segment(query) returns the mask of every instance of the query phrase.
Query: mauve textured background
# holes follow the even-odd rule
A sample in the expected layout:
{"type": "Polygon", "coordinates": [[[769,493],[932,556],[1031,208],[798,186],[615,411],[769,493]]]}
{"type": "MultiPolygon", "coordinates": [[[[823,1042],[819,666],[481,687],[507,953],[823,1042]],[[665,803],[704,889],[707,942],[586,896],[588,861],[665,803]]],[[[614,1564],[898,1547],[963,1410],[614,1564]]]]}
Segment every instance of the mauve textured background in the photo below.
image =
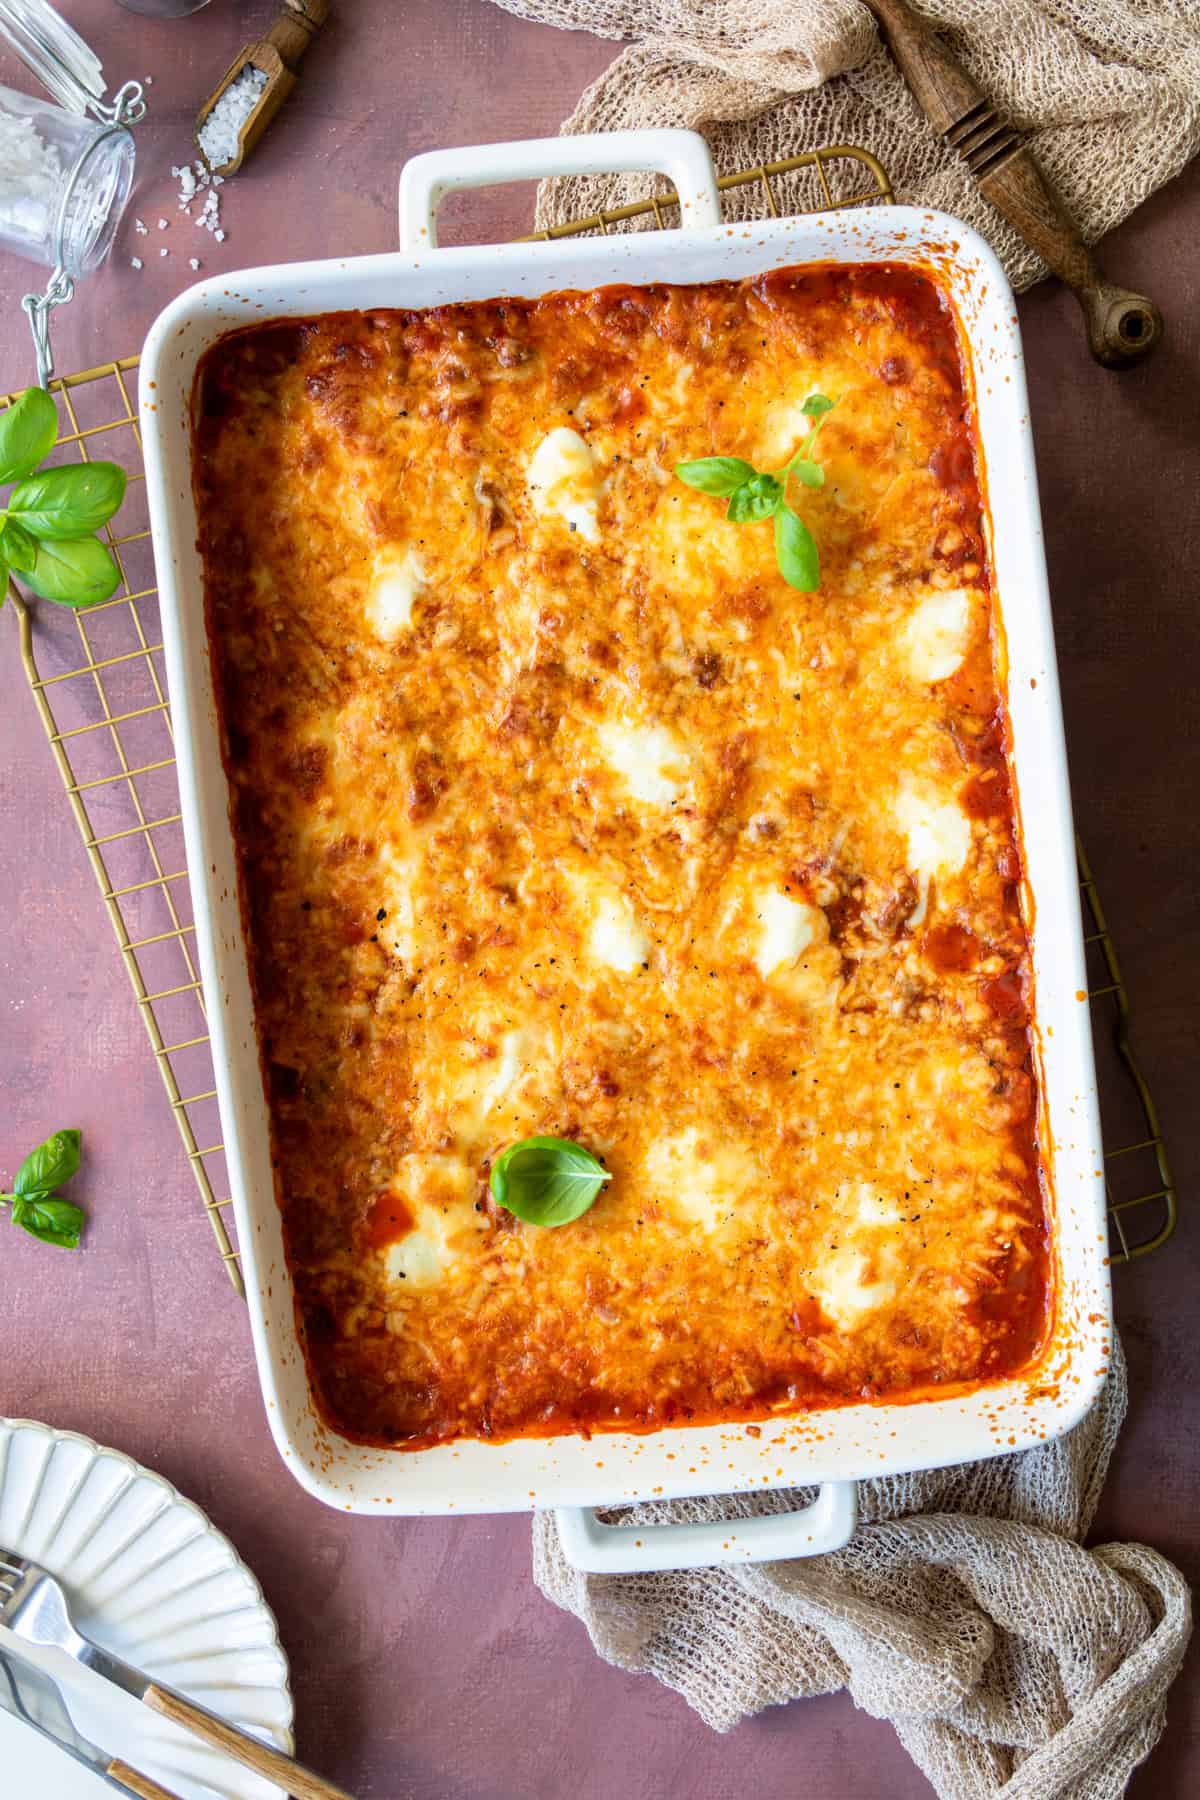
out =
{"type": "MultiPolygon", "coordinates": [[[[594,1657],[581,1627],[548,1607],[530,1583],[526,1518],[374,1523],[325,1512],[287,1477],[267,1437],[244,1314],[219,1265],[100,900],[20,671],[11,608],[0,619],[6,677],[0,798],[2,1173],[45,1132],[67,1122],[84,1127],[87,1167],[76,1185],[92,1216],[85,1253],[72,1258],[6,1234],[0,1300],[0,1410],[78,1429],[145,1460],[206,1508],[260,1575],[292,1660],[301,1753],[362,1797],[602,1797],[797,1795],[914,1800],[931,1792],[883,1725],[840,1696],[775,1710],[720,1739],[653,1680],[624,1677],[594,1657]]],[[[1115,1274],[1118,1315],[1130,1359],[1133,1401],[1095,1537],[1145,1539],[1196,1573],[1200,1419],[1195,1257],[1200,1136],[1196,1089],[1198,737],[1198,344],[1200,171],[1194,168],[1145,206],[1106,247],[1112,273],[1158,296],[1169,338],[1146,369],[1116,377],[1089,362],[1073,300],[1050,284],[1021,300],[1078,812],[1134,994],[1138,1043],[1159,1101],[1182,1192],[1182,1226],[1168,1249],[1115,1274]]],[[[156,310],[190,279],[185,258],[198,253],[207,273],[248,263],[388,248],[394,243],[396,176],[405,156],[429,147],[551,133],[615,47],[519,23],[479,0],[366,0],[340,6],[284,115],[227,196],[224,246],[178,221],[168,168],[187,154],[189,119],[239,46],[266,28],[273,6],[221,1],[183,22],[141,20],[106,0],[61,0],[117,79],[151,73],[151,117],[138,133],[139,183],[111,265],[89,280],[56,329],[64,372],[136,350],[156,310]],[[134,239],[133,213],[172,218],[168,234],[134,239]]],[[[1166,1739],[1131,1791],[1158,1800],[1200,1793],[1200,1709],[1194,1658],[1172,1695],[1166,1739]]],[[[0,392],[31,378],[30,347],[16,302],[35,272],[10,260],[0,264],[0,392]]],[[[513,190],[455,204],[450,235],[497,235],[527,228],[529,193],[513,190]]],[[[31,85],[6,52],[0,78],[31,85]]]]}

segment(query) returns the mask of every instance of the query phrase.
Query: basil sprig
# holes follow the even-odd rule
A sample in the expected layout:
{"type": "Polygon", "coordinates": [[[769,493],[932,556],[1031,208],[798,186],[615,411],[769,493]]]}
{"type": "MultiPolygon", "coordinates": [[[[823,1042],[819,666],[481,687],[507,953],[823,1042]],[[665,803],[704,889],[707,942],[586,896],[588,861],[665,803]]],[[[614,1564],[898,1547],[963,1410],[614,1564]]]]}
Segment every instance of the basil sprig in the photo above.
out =
{"type": "Polygon", "coordinates": [[[677,464],[674,472],[679,479],[697,491],[729,498],[726,516],[735,523],[751,523],[773,518],[777,566],[786,582],[800,592],[816,591],[820,577],[818,548],[810,530],[788,502],[788,482],[793,476],[807,488],[819,488],[825,481],[825,469],[813,458],[813,449],[824,419],[836,402],[816,392],[806,399],[801,410],[814,424],[800,446],[784,466],[776,471],[759,471],[741,458],[718,456],[677,464]]]}
{"type": "Polygon", "coordinates": [[[589,1150],[570,1140],[549,1136],[533,1136],[508,1147],[493,1164],[488,1182],[495,1202],[527,1223],[554,1228],[577,1219],[590,1208],[611,1174],[589,1150]]]}
{"type": "Polygon", "coordinates": [[[53,1192],[78,1170],[81,1153],[81,1132],[76,1129],[62,1129],[55,1132],[29,1154],[17,1170],[12,1194],[0,1194],[0,1202],[10,1207],[10,1222],[41,1241],[69,1249],[78,1247],[85,1217],[82,1209],[53,1192]]]}
{"type": "Polygon", "coordinates": [[[0,417],[0,484],[16,482],[5,509],[0,510],[0,606],[4,602],[9,571],[17,571],[27,587],[45,599],[82,609],[109,598],[120,582],[120,572],[106,546],[92,535],[114,515],[124,498],[127,477],[121,466],[108,462],[73,463],[44,469],[38,467],[53,448],[58,434],[58,414],[51,396],[40,387],[25,390],[0,417]]]}

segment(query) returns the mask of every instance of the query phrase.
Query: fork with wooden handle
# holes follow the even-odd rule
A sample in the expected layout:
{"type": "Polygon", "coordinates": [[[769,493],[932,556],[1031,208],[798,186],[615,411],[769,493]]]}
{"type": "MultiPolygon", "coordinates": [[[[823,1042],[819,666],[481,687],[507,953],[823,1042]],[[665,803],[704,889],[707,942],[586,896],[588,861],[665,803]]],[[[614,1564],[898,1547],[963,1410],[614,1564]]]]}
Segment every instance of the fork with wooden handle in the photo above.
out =
{"type": "MultiPolygon", "coordinates": [[[[92,1643],[74,1628],[65,1592],[55,1577],[39,1565],[0,1546],[0,1624],[29,1643],[55,1647],[102,1676],[156,1712],[285,1790],[295,1800],[353,1800],[344,1790],[334,1786],[286,1755],[92,1643]]],[[[122,1772],[127,1785],[133,1772],[122,1772]]]]}
{"type": "Polygon", "coordinates": [[[867,0],[882,28],[888,46],[919,104],[948,145],[963,157],[977,187],[1075,294],[1085,316],[1090,348],[1097,361],[1109,368],[1125,368],[1143,359],[1161,339],[1164,322],[1151,299],[1107,282],[1062,202],[1042,172],[1030,148],[995,109],[928,24],[903,0],[867,0]]]}

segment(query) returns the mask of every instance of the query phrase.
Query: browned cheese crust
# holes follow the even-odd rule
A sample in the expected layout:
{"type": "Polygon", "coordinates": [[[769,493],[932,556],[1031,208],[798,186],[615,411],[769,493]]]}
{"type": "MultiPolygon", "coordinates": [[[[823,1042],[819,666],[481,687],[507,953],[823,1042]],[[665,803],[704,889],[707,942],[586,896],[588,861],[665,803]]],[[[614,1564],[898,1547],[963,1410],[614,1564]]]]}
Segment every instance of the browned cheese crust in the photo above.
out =
{"type": "Polygon", "coordinates": [[[1020,869],[1007,755],[1003,649],[992,610],[975,432],[955,319],[934,278],[912,269],[877,265],[783,271],[755,282],[627,289],[254,325],[212,348],[198,375],[195,469],[206,592],[280,1202],[311,1377],[322,1414],[352,1438],[391,1444],[739,1419],[993,1379],[1027,1364],[1046,1334],[1049,1298],[1020,869]],[[777,469],[804,438],[813,390],[836,400],[818,444],[826,485],[790,491],[821,547],[820,591],[794,592],[777,572],[770,525],[738,525],[673,475],[676,462],[721,453],[777,469]],[[501,1148],[534,1132],[578,1139],[613,1175],[583,1219],[553,1231],[521,1223],[490,1201],[487,1171],[501,1148]]]}

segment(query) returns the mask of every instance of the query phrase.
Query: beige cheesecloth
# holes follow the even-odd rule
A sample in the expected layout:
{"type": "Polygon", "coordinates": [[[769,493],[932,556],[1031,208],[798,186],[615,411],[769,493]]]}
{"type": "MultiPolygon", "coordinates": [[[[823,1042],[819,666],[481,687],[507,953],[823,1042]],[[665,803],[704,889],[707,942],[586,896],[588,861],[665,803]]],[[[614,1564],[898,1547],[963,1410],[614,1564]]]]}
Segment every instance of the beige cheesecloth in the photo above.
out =
{"type": "MultiPolygon", "coordinates": [[[[621,1668],[655,1674],[720,1732],[770,1705],[847,1686],[857,1705],[888,1720],[938,1793],[950,1800],[1115,1800],[1162,1731],[1167,1692],[1190,1636],[1190,1594],[1178,1571],[1150,1548],[1118,1544],[1082,1549],[1127,1402],[1120,1352],[1096,1409],[1067,1438],[1019,1455],[941,1471],[863,1483],[861,1525],[847,1549],[819,1558],[720,1571],[616,1577],[583,1576],[565,1564],[552,1516],[535,1517],[533,1567],[543,1593],[582,1620],[600,1654],[621,1668]]],[[[1035,256],[982,198],[925,121],[857,0],[497,0],[519,16],[633,41],[583,96],[564,131],[675,124],[704,130],[721,173],[786,157],[820,144],[855,141],[874,151],[889,169],[898,198],[940,207],[974,224],[995,246],[1017,288],[1046,272],[1035,256]]],[[[1200,0],[933,0],[920,10],[949,29],[951,46],[994,101],[1027,133],[1090,241],[1113,227],[1200,148],[1200,0]]],[[[546,182],[539,197],[538,226],[622,204],[647,192],[645,177],[613,175],[546,182]]],[[[785,1493],[643,1506],[627,1516],[642,1522],[790,1509],[811,1496],[785,1493]]],[[[726,207],[754,209],[754,196],[733,192],[726,207]]]]}
{"type": "MultiPolygon", "coordinates": [[[[879,39],[872,16],[860,0],[497,0],[507,10],[525,18],[631,42],[584,95],[562,130],[576,132],[666,124],[704,131],[721,174],[787,157],[823,144],[855,142],[875,152],[890,172],[898,200],[940,207],[975,226],[992,242],[1018,290],[1046,274],[1039,259],[976,191],[963,166],[933,132],[879,39]]],[[[1185,0],[927,0],[917,10],[946,29],[947,42],[994,103],[1025,131],[1089,241],[1099,239],[1200,149],[1200,4],[1185,0]]],[[[640,197],[648,191],[644,176],[564,178],[542,186],[538,211],[539,228],[640,197]]],[[[752,190],[725,195],[726,212],[757,211],[752,190]]],[[[796,183],[790,205],[817,204],[796,183]]]]}
{"type": "MultiPolygon", "coordinates": [[[[630,1576],[585,1576],[565,1563],[552,1514],[534,1515],[534,1578],[547,1597],[582,1620],[598,1653],[624,1670],[652,1673],[683,1696],[709,1725],[722,1732],[769,1705],[847,1687],[857,1706],[891,1722],[911,1756],[945,1800],[1115,1800],[1162,1732],[1168,1688],[1180,1665],[1192,1629],[1189,1589],[1172,1563],[1140,1544],[1082,1547],[1127,1404],[1119,1346],[1108,1382],[1093,1412],[1067,1437],[1021,1454],[924,1474],[883,1478],[860,1484],[861,1524],[846,1549],[825,1556],[750,1567],[630,1576]]],[[[792,1509],[812,1496],[804,1491],[643,1505],[622,1516],[638,1523],[737,1516],[792,1509]]]]}

